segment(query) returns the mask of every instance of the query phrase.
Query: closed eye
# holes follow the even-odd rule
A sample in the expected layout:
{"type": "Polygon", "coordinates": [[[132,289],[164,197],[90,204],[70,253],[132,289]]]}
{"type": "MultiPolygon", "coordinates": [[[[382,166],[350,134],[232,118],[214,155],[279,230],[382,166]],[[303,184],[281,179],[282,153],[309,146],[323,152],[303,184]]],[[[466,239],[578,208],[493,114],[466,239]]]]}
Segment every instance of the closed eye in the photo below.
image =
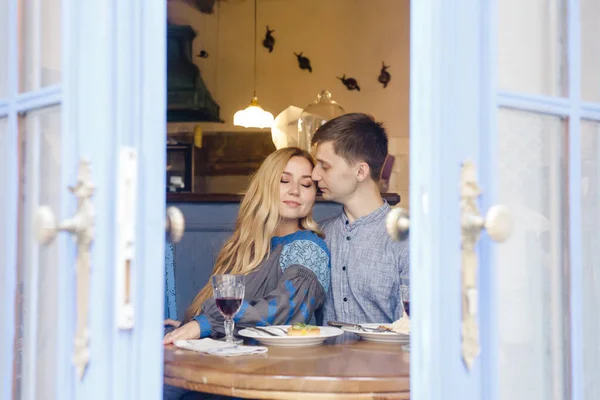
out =
{"type": "Polygon", "coordinates": [[[331,165],[327,162],[321,159],[317,159],[317,165],[321,167],[323,169],[328,169],[330,166],[331,165]]]}

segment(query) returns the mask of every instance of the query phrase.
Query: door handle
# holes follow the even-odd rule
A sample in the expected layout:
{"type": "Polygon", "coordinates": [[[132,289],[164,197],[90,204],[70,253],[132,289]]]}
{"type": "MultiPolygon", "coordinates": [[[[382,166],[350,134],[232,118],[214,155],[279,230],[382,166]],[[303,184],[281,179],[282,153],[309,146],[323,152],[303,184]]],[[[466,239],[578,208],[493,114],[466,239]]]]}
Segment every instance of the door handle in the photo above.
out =
{"type": "Polygon", "coordinates": [[[79,379],[82,379],[89,361],[89,343],[88,314],[89,308],[91,245],[94,238],[95,213],[92,198],[95,188],[91,179],[91,170],[89,162],[81,160],[79,164],[77,183],[68,189],[77,197],[77,209],[73,217],[58,223],[51,208],[47,206],[39,206],[34,219],[34,231],[39,242],[44,245],[49,244],[57,235],[61,231],[69,232],[74,236],[77,248],[76,264],[77,284],[77,318],[73,362],[77,370],[79,379]]]}
{"type": "Polygon", "coordinates": [[[398,207],[391,209],[386,218],[386,229],[388,234],[392,239],[397,241],[406,239],[408,237],[410,224],[409,215],[407,210],[403,208],[398,207]]]}
{"type": "Polygon", "coordinates": [[[466,212],[462,219],[462,225],[463,235],[467,235],[478,236],[479,232],[483,230],[496,242],[500,243],[505,241],[511,235],[513,228],[513,221],[512,214],[507,207],[500,205],[495,205],[490,207],[484,219],[478,212],[474,213],[465,209],[466,212]]]}
{"type": "Polygon", "coordinates": [[[182,212],[177,207],[173,206],[169,206],[166,210],[166,216],[165,229],[172,243],[178,243],[181,239],[185,231],[185,219],[182,212]]]}
{"type": "Polygon", "coordinates": [[[480,213],[477,201],[482,192],[478,184],[476,167],[472,161],[468,160],[461,165],[460,199],[461,222],[461,256],[462,278],[462,324],[461,328],[462,340],[462,357],[468,370],[470,369],[475,359],[480,354],[479,335],[477,316],[478,297],[477,280],[478,260],[476,250],[476,245],[481,233],[484,229],[491,239],[497,242],[503,242],[511,235],[513,228],[513,217],[508,208],[502,205],[491,206],[484,218],[480,213]]]}

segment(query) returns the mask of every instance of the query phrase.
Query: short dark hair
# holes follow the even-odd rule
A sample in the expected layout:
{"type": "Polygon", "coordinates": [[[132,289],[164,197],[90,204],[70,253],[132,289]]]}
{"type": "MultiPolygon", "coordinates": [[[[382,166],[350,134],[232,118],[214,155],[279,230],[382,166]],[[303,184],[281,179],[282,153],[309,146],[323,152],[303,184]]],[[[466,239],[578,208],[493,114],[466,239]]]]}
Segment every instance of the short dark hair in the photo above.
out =
{"type": "Polygon", "coordinates": [[[376,121],[372,116],[362,113],[348,113],[330,120],[317,129],[311,140],[312,145],[332,141],[335,153],[343,158],[349,163],[353,163],[363,161],[369,165],[371,178],[375,181],[379,181],[382,169],[388,154],[388,137],[382,123],[376,121]]]}

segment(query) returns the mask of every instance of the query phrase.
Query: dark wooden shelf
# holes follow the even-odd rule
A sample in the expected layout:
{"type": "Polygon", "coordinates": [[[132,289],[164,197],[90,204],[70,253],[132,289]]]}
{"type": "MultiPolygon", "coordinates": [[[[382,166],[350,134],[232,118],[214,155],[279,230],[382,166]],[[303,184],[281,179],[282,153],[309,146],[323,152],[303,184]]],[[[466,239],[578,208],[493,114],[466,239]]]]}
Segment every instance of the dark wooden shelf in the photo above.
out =
{"type": "MultiPolygon", "coordinates": [[[[214,193],[216,194],[194,193],[167,193],[166,201],[169,203],[235,203],[240,202],[243,197],[243,194],[222,194],[214,193]]],[[[391,205],[395,205],[399,203],[401,199],[400,195],[395,193],[385,193],[381,196],[391,205]]],[[[324,199],[320,196],[317,196],[317,202],[331,202],[324,199]]]]}

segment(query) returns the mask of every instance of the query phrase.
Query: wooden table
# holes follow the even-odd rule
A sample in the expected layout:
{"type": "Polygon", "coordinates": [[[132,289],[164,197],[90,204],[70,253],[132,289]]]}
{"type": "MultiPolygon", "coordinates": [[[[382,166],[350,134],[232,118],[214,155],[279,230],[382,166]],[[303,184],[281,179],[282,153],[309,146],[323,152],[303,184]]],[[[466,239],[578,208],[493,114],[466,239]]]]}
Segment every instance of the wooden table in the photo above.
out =
{"type": "Polygon", "coordinates": [[[164,384],[221,395],[258,399],[409,399],[409,353],[401,351],[401,345],[373,343],[351,339],[338,344],[327,344],[315,347],[297,348],[269,347],[268,353],[259,355],[231,357],[214,356],[178,349],[173,346],[166,346],[164,356],[164,384]]]}

